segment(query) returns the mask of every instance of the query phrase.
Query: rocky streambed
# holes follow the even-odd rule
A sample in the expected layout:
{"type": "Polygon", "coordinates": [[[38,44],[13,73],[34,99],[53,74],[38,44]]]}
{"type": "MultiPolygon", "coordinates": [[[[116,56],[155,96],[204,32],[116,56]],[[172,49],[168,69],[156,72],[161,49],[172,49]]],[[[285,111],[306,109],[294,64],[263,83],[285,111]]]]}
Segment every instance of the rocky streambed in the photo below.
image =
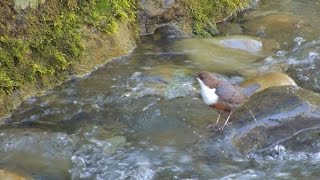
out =
{"type": "Polygon", "coordinates": [[[237,27],[223,31],[227,36],[206,39],[192,38],[175,39],[169,38],[158,38],[154,35],[144,36],[138,46],[132,54],[115,60],[100,68],[83,78],[76,78],[48,91],[42,96],[29,98],[9,117],[0,125],[0,160],[3,173],[11,175],[8,171],[21,174],[15,178],[36,179],[270,179],[315,179],[319,176],[320,146],[319,138],[320,128],[320,97],[317,84],[319,43],[317,27],[320,23],[315,16],[319,14],[316,10],[320,4],[315,1],[304,2],[290,1],[271,1],[252,11],[246,12],[240,17],[226,23],[223,27],[237,27]],[[215,72],[222,78],[235,84],[246,85],[256,81],[262,85],[261,90],[252,96],[249,101],[237,110],[231,117],[231,124],[222,131],[206,128],[217,120],[218,112],[204,105],[199,95],[199,88],[194,78],[187,74],[203,70],[215,72]],[[278,31],[280,26],[284,36],[278,31]]]}

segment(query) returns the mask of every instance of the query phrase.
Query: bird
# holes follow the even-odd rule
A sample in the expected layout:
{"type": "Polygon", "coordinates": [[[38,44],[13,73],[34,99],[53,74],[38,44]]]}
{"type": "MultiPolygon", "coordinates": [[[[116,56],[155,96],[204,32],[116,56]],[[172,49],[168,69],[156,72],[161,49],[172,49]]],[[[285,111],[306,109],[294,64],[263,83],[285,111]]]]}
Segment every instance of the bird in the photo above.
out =
{"type": "MultiPolygon", "coordinates": [[[[219,79],[216,74],[205,71],[201,71],[195,76],[200,86],[200,93],[205,104],[215,109],[219,110],[219,115],[216,121],[216,125],[219,121],[221,115],[224,111],[229,113],[224,125],[220,128],[222,131],[227,124],[231,116],[235,111],[238,107],[242,106],[246,102],[247,102],[250,96],[254,94],[262,85],[256,84],[252,84],[244,88],[236,85],[224,80],[219,79]]],[[[256,120],[253,114],[250,109],[251,116],[256,120]]]]}

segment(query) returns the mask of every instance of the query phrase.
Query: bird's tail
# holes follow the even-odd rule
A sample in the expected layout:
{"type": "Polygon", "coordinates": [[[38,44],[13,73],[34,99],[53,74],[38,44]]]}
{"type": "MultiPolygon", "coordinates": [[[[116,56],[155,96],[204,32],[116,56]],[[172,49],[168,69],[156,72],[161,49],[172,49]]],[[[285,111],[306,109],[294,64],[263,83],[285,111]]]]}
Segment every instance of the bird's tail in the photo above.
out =
{"type": "Polygon", "coordinates": [[[249,97],[253,95],[260,87],[261,89],[261,85],[259,84],[252,84],[250,85],[249,85],[243,88],[242,91],[247,97],[249,97]]]}

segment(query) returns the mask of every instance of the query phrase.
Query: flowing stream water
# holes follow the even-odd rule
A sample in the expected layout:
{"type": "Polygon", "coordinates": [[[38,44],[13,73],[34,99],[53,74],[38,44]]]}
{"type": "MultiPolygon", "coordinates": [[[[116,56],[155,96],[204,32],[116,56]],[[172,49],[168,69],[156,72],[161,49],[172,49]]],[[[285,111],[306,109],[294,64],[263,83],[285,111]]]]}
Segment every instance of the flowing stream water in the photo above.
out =
{"type": "MultiPolygon", "coordinates": [[[[251,47],[244,50],[236,43],[237,48],[229,48],[235,44],[218,45],[222,37],[213,39],[156,40],[151,36],[142,38],[141,42],[131,55],[116,59],[81,79],[74,79],[46,92],[43,96],[29,98],[0,126],[0,167],[37,179],[208,179],[318,179],[320,174],[320,139],[310,142],[306,149],[287,150],[284,145],[279,145],[259,153],[241,154],[229,143],[227,135],[210,138],[210,131],[206,127],[215,121],[218,114],[203,103],[199,97],[196,81],[187,74],[205,70],[219,72],[227,80],[237,83],[260,72],[267,72],[271,69],[276,69],[284,64],[297,64],[302,59],[312,59],[320,53],[318,40],[320,33],[320,1],[316,0],[301,1],[295,0],[269,1],[231,21],[228,26],[235,27],[233,31],[223,33],[230,35],[250,35],[252,40],[268,40],[270,49],[253,51],[251,47]]],[[[300,134],[294,137],[296,144],[307,142],[310,137],[319,137],[320,130],[316,129],[305,134],[300,134]]]]}

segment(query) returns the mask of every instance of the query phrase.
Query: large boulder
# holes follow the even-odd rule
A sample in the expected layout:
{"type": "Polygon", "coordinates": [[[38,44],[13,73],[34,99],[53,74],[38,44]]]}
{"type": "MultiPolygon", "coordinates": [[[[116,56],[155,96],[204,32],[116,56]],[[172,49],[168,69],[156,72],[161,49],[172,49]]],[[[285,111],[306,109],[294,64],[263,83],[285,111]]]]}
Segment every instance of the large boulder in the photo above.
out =
{"type": "Polygon", "coordinates": [[[244,105],[240,108],[232,115],[233,123],[230,127],[236,128],[237,132],[233,134],[232,141],[237,149],[242,152],[248,152],[256,150],[261,150],[270,146],[278,143],[291,137],[295,134],[315,127],[316,126],[320,125],[320,95],[311,91],[295,86],[280,86],[278,87],[272,87],[267,89],[252,96],[249,102],[244,105]],[[253,114],[257,120],[258,121],[254,121],[253,114]]]}
{"type": "MultiPolygon", "coordinates": [[[[69,177],[68,169],[71,169],[71,160],[70,160],[76,144],[79,141],[75,138],[63,133],[59,133],[45,132],[30,128],[26,128],[22,130],[18,128],[14,129],[10,129],[2,129],[0,139],[0,155],[1,161],[3,167],[15,167],[26,172],[32,172],[32,176],[41,179],[65,179],[69,177]]],[[[0,169],[0,179],[5,179],[2,173],[0,169]]],[[[24,179],[20,178],[16,179],[24,179]]]]}

